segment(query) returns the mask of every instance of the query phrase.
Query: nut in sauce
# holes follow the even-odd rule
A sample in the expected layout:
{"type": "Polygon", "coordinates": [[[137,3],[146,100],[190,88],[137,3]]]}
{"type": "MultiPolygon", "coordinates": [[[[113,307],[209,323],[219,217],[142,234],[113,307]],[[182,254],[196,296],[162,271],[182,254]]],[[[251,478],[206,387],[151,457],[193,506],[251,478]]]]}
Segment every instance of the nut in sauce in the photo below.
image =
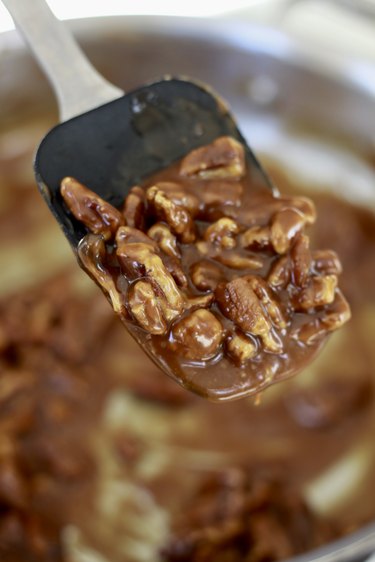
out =
{"type": "Polygon", "coordinates": [[[341,265],[336,255],[328,250],[311,250],[305,228],[316,220],[314,204],[304,197],[279,197],[269,192],[252,190],[251,179],[242,145],[230,137],[220,137],[209,145],[196,149],[169,168],[159,172],[140,185],[134,186],[125,199],[122,214],[73,179],[63,179],[61,193],[72,214],[87,227],[88,233],[81,245],[84,249],[92,236],[100,236],[100,263],[93,266],[87,262],[94,253],[86,252],[81,262],[108,295],[128,327],[163,367],[185,386],[212,399],[226,399],[254,393],[302,368],[319,349],[329,333],[337,329],[350,318],[350,308],[337,286],[341,265]],[[115,250],[106,250],[110,255],[112,282],[107,277],[105,251],[109,239],[115,250]],[[216,181],[219,185],[218,198],[212,198],[216,181]],[[222,185],[229,184],[227,201],[222,185]]]}

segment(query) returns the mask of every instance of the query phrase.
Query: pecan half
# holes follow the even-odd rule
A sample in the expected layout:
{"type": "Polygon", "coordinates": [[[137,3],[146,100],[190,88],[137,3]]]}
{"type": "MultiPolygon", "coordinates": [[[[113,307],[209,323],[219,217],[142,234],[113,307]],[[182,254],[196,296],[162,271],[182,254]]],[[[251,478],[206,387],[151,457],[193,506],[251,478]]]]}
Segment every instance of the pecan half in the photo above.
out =
{"type": "Polygon", "coordinates": [[[67,206],[76,219],[80,221],[94,234],[102,234],[105,240],[107,240],[114,236],[119,226],[124,225],[124,219],[119,211],[75,179],[71,177],[65,177],[61,183],[61,194],[67,206]]]}
{"type": "Polygon", "coordinates": [[[243,331],[260,337],[266,350],[276,353],[280,353],[282,349],[282,343],[272,328],[272,323],[269,315],[271,312],[276,320],[281,323],[281,313],[276,313],[276,307],[273,302],[269,297],[260,282],[253,276],[245,276],[234,279],[228,283],[219,284],[215,292],[215,296],[221,310],[224,315],[231,320],[243,331]],[[264,301],[268,306],[267,311],[262,305],[264,301]]]}
{"type": "Polygon", "coordinates": [[[335,290],[337,286],[337,276],[333,275],[326,275],[322,276],[313,276],[297,296],[296,303],[296,310],[308,310],[308,309],[326,305],[332,303],[335,297],[335,290]]]}
{"type": "Polygon", "coordinates": [[[328,332],[335,331],[348,321],[351,316],[350,306],[339,289],[336,289],[333,302],[327,306],[321,317],[317,317],[292,331],[291,336],[294,339],[304,343],[307,345],[313,345],[318,341],[324,338],[328,332]]]}
{"type": "Polygon", "coordinates": [[[348,321],[351,317],[351,312],[350,307],[348,302],[345,298],[340,289],[336,289],[335,293],[335,297],[332,303],[327,307],[326,312],[322,319],[322,322],[325,328],[329,331],[333,331],[339,328],[348,321]]]}
{"type": "Polygon", "coordinates": [[[340,261],[336,252],[332,250],[316,250],[312,252],[312,255],[314,270],[318,273],[337,275],[340,275],[342,272],[342,266],[340,261]]]}
{"type": "Polygon", "coordinates": [[[243,144],[230,137],[219,137],[213,143],[194,150],[184,157],[181,163],[180,172],[182,176],[197,176],[203,179],[211,179],[215,178],[226,179],[240,179],[245,174],[245,156],[243,144]]]}
{"type": "Polygon", "coordinates": [[[133,317],[141,327],[145,329],[149,334],[161,335],[166,333],[168,328],[167,322],[163,312],[159,296],[152,285],[151,281],[141,280],[131,285],[128,294],[128,307],[133,317]]]}
{"type": "Polygon", "coordinates": [[[162,223],[156,223],[148,230],[147,235],[156,242],[162,251],[166,254],[173,257],[180,258],[181,256],[180,250],[179,250],[176,237],[172,233],[169,227],[162,223]]]}
{"type": "Polygon", "coordinates": [[[219,246],[224,249],[231,249],[235,247],[236,243],[236,236],[239,231],[239,226],[233,219],[224,217],[218,220],[209,226],[206,230],[203,237],[205,241],[219,246]]]}
{"type": "Polygon", "coordinates": [[[312,258],[309,246],[309,238],[305,235],[299,233],[291,249],[291,253],[293,277],[294,283],[299,287],[303,287],[307,282],[309,277],[312,264],[312,258]]]}
{"type": "Polygon", "coordinates": [[[273,248],[279,254],[285,254],[290,248],[292,241],[299,232],[301,232],[305,225],[305,220],[303,215],[298,211],[294,209],[283,209],[275,214],[272,220],[270,228],[271,230],[271,236],[270,236],[273,248]]]}
{"type": "Polygon", "coordinates": [[[77,249],[78,257],[81,262],[83,267],[96,282],[104,291],[108,296],[113,308],[116,313],[121,313],[124,309],[122,302],[121,295],[117,289],[113,278],[106,264],[107,254],[104,239],[102,235],[94,234],[87,234],[80,242],[77,249]]]}
{"type": "Polygon", "coordinates": [[[267,279],[271,287],[281,289],[286,288],[290,281],[291,277],[291,265],[289,256],[282,256],[273,263],[267,279]]]}
{"type": "Polygon", "coordinates": [[[167,222],[172,232],[176,234],[182,243],[192,243],[195,239],[195,226],[191,214],[183,207],[178,205],[171,200],[164,191],[160,190],[157,186],[153,186],[148,189],[146,194],[148,202],[158,218],[163,221],[167,222]]]}
{"type": "Polygon", "coordinates": [[[121,227],[118,232],[116,238],[117,247],[116,253],[122,269],[128,277],[135,279],[141,277],[151,280],[155,293],[159,295],[160,303],[161,308],[166,319],[169,321],[173,320],[177,315],[181,313],[184,307],[184,300],[172,276],[168,271],[159,255],[155,252],[154,242],[150,239],[150,243],[138,242],[129,242],[127,237],[123,235],[127,227],[121,227]]]}
{"type": "Polygon", "coordinates": [[[162,260],[167,269],[179,287],[186,288],[188,287],[188,280],[187,276],[184,272],[182,267],[181,260],[171,256],[166,255],[162,255],[162,260]]]}

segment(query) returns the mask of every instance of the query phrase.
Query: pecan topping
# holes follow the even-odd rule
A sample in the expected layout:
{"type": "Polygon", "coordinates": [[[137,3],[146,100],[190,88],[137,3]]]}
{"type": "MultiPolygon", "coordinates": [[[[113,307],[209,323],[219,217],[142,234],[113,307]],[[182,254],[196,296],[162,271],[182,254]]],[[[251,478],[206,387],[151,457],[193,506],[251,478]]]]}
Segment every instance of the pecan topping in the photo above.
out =
{"type": "MultiPolygon", "coordinates": [[[[309,199],[301,197],[282,197],[262,189],[246,167],[245,151],[241,143],[229,137],[220,137],[209,145],[198,148],[167,169],[156,173],[141,186],[134,186],[127,196],[118,222],[113,219],[108,228],[107,217],[118,217],[119,212],[83,188],[95,212],[92,222],[95,233],[85,237],[78,250],[82,264],[109,296],[115,308],[151,354],[155,354],[171,375],[200,393],[218,399],[256,392],[302,368],[315,353],[328,333],[340,327],[350,316],[349,308],[337,288],[341,266],[335,253],[328,250],[312,252],[305,229],[316,220],[315,206],[309,199]]],[[[81,188],[79,183],[75,197],[81,202],[81,188]]],[[[5,345],[6,336],[0,334],[0,345],[5,345]]]]}

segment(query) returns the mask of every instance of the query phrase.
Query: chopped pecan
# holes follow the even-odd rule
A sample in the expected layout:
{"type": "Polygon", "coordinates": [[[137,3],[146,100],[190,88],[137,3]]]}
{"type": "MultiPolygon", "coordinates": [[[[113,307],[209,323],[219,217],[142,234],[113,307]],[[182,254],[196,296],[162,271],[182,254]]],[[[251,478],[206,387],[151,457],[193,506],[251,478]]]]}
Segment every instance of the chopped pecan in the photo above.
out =
{"type": "MultiPolygon", "coordinates": [[[[316,210],[315,205],[311,199],[304,197],[299,196],[297,197],[293,197],[289,199],[288,205],[290,208],[294,208],[298,210],[303,216],[305,225],[310,225],[315,223],[316,219],[316,210]]],[[[285,200],[288,200],[286,197],[285,200]]]]}
{"type": "Polygon", "coordinates": [[[312,262],[312,258],[309,246],[309,238],[305,235],[299,233],[291,249],[292,269],[294,283],[299,287],[303,287],[307,283],[310,273],[312,262]]]}
{"type": "MultiPolygon", "coordinates": [[[[122,236],[124,231],[127,227],[123,227],[119,229],[116,238],[117,246],[116,253],[123,271],[130,277],[134,279],[141,277],[145,277],[152,282],[152,287],[159,299],[159,304],[166,320],[170,321],[183,311],[184,304],[184,300],[172,276],[168,271],[159,255],[155,252],[154,243],[150,238],[151,244],[142,242],[128,242],[126,237],[122,236]]],[[[146,288],[142,284],[142,291],[146,291],[146,288]]],[[[152,291],[148,288],[147,291],[152,291]]]]}
{"type": "Polygon", "coordinates": [[[143,230],[145,225],[145,193],[144,189],[139,186],[135,186],[131,188],[131,189],[125,200],[122,211],[122,213],[125,219],[125,222],[128,226],[143,230]]]}
{"type": "Polygon", "coordinates": [[[155,185],[167,195],[169,199],[173,201],[177,205],[185,208],[189,212],[192,217],[195,217],[198,213],[200,209],[200,202],[198,198],[193,194],[188,192],[183,185],[175,182],[165,181],[158,181],[155,185]]]}
{"type": "Polygon", "coordinates": [[[313,318],[313,319],[305,323],[300,326],[293,328],[290,333],[290,337],[296,341],[304,344],[308,346],[314,345],[325,338],[327,334],[327,330],[323,324],[320,318],[313,318]]]}
{"type": "Polygon", "coordinates": [[[207,360],[216,355],[218,351],[224,336],[224,331],[220,322],[213,313],[205,309],[199,309],[192,312],[179,321],[175,323],[171,331],[172,340],[170,346],[180,354],[191,360],[207,360]]]}
{"type": "Polygon", "coordinates": [[[226,350],[229,356],[233,359],[235,363],[243,364],[254,357],[258,351],[258,347],[255,339],[242,333],[238,331],[228,336],[225,343],[226,345],[226,350]]]}
{"type": "Polygon", "coordinates": [[[253,226],[240,235],[239,240],[240,246],[244,248],[248,248],[261,249],[267,248],[271,246],[271,233],[270,228],[266,226],[264,227],[257,226],[253,226]]]}
{"type": "Polygon", "coordinates": [[[321,317],[314,318],[302,325],[292,330],[291,335],[292,338],[307,345],[313,345],[318,341],[324,338],[328,332],[335,331],[348,321],[351,316],[350,306],[339,289],[336,289],[334,299],[332,303],[327,305],[326,309],[321,317]]]}
{"type": "Polygon", "coordinates": [[[349,320],[351,316],[351,312],[349,304],[340,290],[341,289],[335,289],[335,296],[333,302],[327,307],[326,312],[321,321],[325,328],[329,331],[333,331],[339,328],[349,320]]]}
{"type": "Polygon", "coordinates": [[[342,272],[342,266],[338,256],[336,252],[332,250],[316,250],[312,252],[312,255],[314,270],[318,273],[337,275],[340,275],[342,272]]]}
{"type": "Polygon", "coordinates": [[[169,198],[167,194],[156,186],[153,186],[148,189],[146,194],[148,202],[160,220],[167,222],[172,232],[176,234],[183,244],[192,243],[195,239],[195,227],[193,219],[189,212],[183,207],[176,204],[169,198]]]}
{"type": "Polygon", "coordinates": [[[214,291],[218,283],[224,280],[224,276],[221,268],[210,261],[206,260],[202,260],[193,264],[190,269],[190,273],[191,279],[196,288],[203,291],[214,291]]]}
{"type": "Polygon", "coordinates": [[[286,288],[290,281],[291,275],[291,265],[289,256],[281,256],[274,262],[271,268],[270,272],[268,276],[268,282],[272,288],[286,288]]]}
{"type": "Polygon", "coordinates": [[[156,223],[148,230],[147,235],[157,243],[160,248],[164,253],[168,255],[176,258],[180,258],[181,254],[179,250],[176,237],[173,235],[168,226],[162,223],[156,223]]]}
{"type": "Polygon", "coordinates": [[[184,272],[180,260],[171,256],[163,255],[162,258],[164,264],[169,272],[172,276],[178,286],[184,288],[188,288],[188,280],[187,276],[184,272]]]}
{"type": "Polygon", "coordinates": [[[219,137],[212,143],[194,150],[184,157],[181,163],[180,172],[182,176],[197,176],[203,179],[211,179],[215,178],[226,179],[240,179],[245,174],[245,156],[243,144],[230,137],[219,137]]]}
{"type": "Polygon", "coordinates": [[[272,290],[262,278],[258,276],[249,276],[249,281],[253,290],[262,304],[273,324],[276,328],[281,329],[285,328],[287,324],[281,309],[274,296],[272,290]]]}
{"type": "Polygon", "coordinates": [[[132,315],[139,325],[149,333],[159,335],[165,334],[167,331],[167,322],[164,315],[160,299],[150,281],[145,280],[141,280],[131,285],[128,294],[128,305],[132,315]]]}
{"type": "Polygon", "coordinates": [[[121,227],[118,231],[116,237],[116,252],[122,271],[126,274],[128,278],[133,279],[139,278],[147,275],[147,271],[151,266],[149,262],[152,261],[155,267],[159,267],[161,271],[160,274],[164,274],[165,268],[161,259],[158,255],[158,248],[155,242],[151,240],[148,236],[140,232],[141,236],[139,237],[128,236],[129,227],[121,227]]]}
{"type": "Polygon", "coordinates": [[[298,211],[294,209],[290,209],[286,208],[278,212],[273,216],[270,228],[271,230],[271,242],[274,249],[278,254],[284,254],[288,251],[295,236],[304,228],[305,224],[304,216],[298,211]]]}
{"type": "Polygon", "coordinates": [[[87,234],[80,242],[77,249],[78,256],[84,268],[108,296],[111,302],[113,308],[116,313],[122,312],[124,308],[122,302],[121,295],[117,289],[111,274],[106,265],[106,249],[104,239],[102,235],[94,234],[87,234]]]}
{"type": "Polygon", "coordinates": [[[67,206],[76,219],[80,221],[94,234],[102,234],[105,240],[112,238],[116,232],[119,226],[124,225],[124,219],[119,211],[75,179],[70,177],[65,177],[61,183],[61,194],[67,206]]]}
{"type": "Polygon", "coordinates": [[[235,247],[236,243],[236,236],[239,231],[239,227],[237,223],[232,219],[224,217],[220,219],[214,223],[209,226],[206,230],[203,237],[205,241],[219,246],[224,249],[231,249],[235,247]]]}
{"type": "Polygon", "coordinates": [[[299,293],[296,298],[296,302],[295,304],[296,310],[308,310],[308,309],[326,305],[332,303],[335,297],[335,290],[337,286],[337,276],[333,275],[326,275],[322,276],[312,276],[306,285],[299,293]]]}
{"type": "Polygon", "coordinates": [[[266,350],[276,353],[282,352],[282,345],[280,340],[273,331],[271,320],[268,316],[270,312],[278,319],[278,315],[275,311],[273,302],[269,298],[263,287],[255,277],[250,275],[234,279],[228,283],[219,284],[215,292],[216,299],[223,314],[231,320],[243,331],[260,337],[266,350]],[[267,313],[260,302],[263,300],[268,303],[267,313]]]}
{"type": "Polygon", "coordinates": [[[116,241],[117,245],[122,246],[127,244],[138,243],[142,243],[147,245],[157,253],[159,249],[157,243],[153,240],[145,233],[138,229],[128,226],[124,226],[119,228],[116,234],[116,241]]]}

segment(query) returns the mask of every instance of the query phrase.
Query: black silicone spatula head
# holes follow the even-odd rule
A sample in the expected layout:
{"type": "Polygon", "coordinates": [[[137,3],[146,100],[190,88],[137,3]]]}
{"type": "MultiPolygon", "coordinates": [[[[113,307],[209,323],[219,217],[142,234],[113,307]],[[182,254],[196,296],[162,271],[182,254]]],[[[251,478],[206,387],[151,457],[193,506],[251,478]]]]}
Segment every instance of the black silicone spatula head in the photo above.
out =
{"type": "Polygon", "coordinates": [[[118,99],[72,119],[54,128],[43,140],[37,153],[35,164],[36,177],[42,193],[73,247],[77,245],[86,232],[80,223],[74,220],[63,203],[60,193],[61,180],[68,175],[74,177],[116,207],[121,206],[129,189],[151,174],[169,165],[193,149],[211,142],[217,137],[228,135],[241,141],[246,147],[248,160],[262,183],[269,189],[267,181],[255,158],[248,148],[227,108],[217,97],[204,87],[189,81],[177,79],[167,79],[141,88],[129,93],[118,99]]]}

